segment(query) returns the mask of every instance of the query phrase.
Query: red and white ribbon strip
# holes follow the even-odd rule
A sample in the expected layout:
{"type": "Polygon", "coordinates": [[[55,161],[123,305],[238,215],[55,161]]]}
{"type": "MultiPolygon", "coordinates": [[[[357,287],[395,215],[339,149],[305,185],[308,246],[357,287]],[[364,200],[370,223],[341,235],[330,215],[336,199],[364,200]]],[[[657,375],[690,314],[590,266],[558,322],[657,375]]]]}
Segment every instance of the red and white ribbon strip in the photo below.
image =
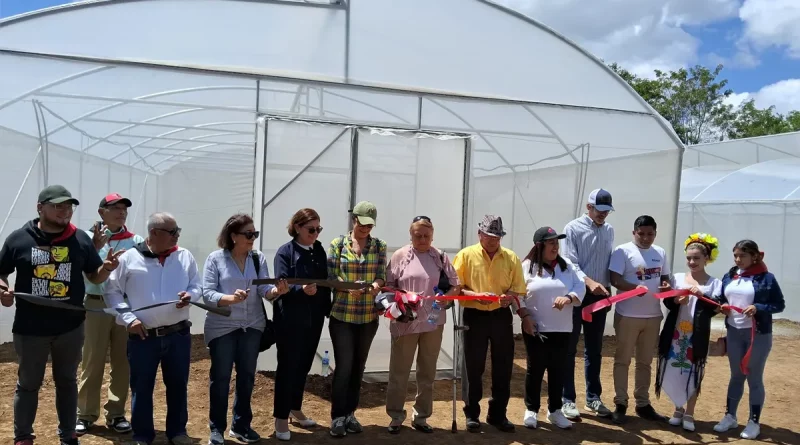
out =
{"type": "Polygon", "coordinates": [[[596,312],[602,309],[609,307],[614,304],[623,301],[646,294],[649,290],[642,288],[636,288],[636,289],[611,296],[584,307],[582,310],[582,319],[587,322],[592,322],[592,313],[596,312]]]}

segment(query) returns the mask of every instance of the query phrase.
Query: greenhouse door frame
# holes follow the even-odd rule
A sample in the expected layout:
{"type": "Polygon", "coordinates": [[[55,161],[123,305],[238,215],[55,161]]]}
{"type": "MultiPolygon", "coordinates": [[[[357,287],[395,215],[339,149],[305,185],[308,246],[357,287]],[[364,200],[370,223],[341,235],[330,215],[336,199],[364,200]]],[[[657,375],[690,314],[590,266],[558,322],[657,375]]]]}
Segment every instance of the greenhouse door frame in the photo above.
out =
{"type": "MultiPolygon", "coordinates": [[[[347,123],[290,117],[274,114],[259,113],[257,117],[257,131],[253,181],[253,215],[256,227],[262,227],[265,212],[268,205],[278,197],[320,158],[343,134],[336,137],[316,156],[303,166],[297,174],[266,202],[264,193],[266,186],[267,156],[267,138],[269,130],[269,121],[274,120],[300,123],[328,125],[339,127],[350,132],[350,151],[349,200],[350,208],[354,207],[356,203],[357,172],[358,162],[358,130],[368,128],[387,131],[420,134],[442,134],[441,132],[427,131],[422,129],[412,130],[387,126],[364,125],[357,123],[347,123]]],[[[470,186],[472,178],[471,166],[472,150],[471,134],[463,133],[447,133],[459,137],[464,137],[464,170],[462,190],[462,204],[460,244],[460,248],[466,247],[469,213],[470,186]]],[[[259,249],[263,249],[263,236],[259,241],[259,249]]],[[[418,173],[414,171],[415,178],[418,173]]]]}

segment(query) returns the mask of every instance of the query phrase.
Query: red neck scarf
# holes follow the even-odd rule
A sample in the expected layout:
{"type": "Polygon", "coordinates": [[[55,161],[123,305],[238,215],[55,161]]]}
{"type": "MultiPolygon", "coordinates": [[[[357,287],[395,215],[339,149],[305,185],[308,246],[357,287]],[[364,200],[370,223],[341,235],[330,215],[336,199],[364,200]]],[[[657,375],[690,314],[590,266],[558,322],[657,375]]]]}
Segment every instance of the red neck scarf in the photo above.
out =
{"type": "Polygon", "coordinates": [[[120,232],[112,234],[110,238],[111,241],[121,240],[128,239],[134,237],[133,233],[128,231],[127,227],[123,225],[122,229],[120,232]]]}
{"type": "Polygon", "coordinates": [[[741,277],[748,277],[757,275],[768,272],[767,267],[763,261],[756,264],[752,265],[745,270],[740,273],[733,276],[733,279],[737,279],[741,277]]]}
{"type": "Polygon", "coordinates": [[[58,236],[51,241],[51,245],[61,242],[68,239],[75,234],[77,230],[76,226],[70,223],[64,231],[58,236]]]}
{"type": "Polygon", "coordinates": [[[178,250],[178,246],[176,245],[171,248],[165,252],[161,254],[157,254],[157,256],[159,263],[163,266],[166,259],[170,254],[178,250]]]}

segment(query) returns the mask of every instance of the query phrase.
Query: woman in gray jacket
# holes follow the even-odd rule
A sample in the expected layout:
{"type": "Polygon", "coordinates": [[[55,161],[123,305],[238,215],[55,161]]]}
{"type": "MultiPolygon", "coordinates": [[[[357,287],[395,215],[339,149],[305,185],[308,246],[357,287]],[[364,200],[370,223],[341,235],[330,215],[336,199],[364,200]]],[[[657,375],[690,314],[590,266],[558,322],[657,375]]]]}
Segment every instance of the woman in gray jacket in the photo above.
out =
{"type": "Polygon", "coordinates": [[[288,285],[282,281],[278,286],[264,285],[251,288],[250,284],[253,279],[270,277],[264,254],[253,250],[253,246],[260,233],[255,230],[252,218],[244,214],[236,214],[227,220],[218,237],[219,250],[212,252],[205,262],[203,277],[203,298],[208,305],[231,306],[230,318],[208,312],[205,321],[204,337],[211,355],[209,424],[210,432],[209,445],[224,444],[223,432],[227,425],[227,410],[230,381],[234,362],[237,371],[232,424],[228,435],[246,443],[258,442],[261,438],[250,426],[252,418],[251,400],[261,337],[266,324],[262,298],[271,300],[288,292],[288,285]]]}

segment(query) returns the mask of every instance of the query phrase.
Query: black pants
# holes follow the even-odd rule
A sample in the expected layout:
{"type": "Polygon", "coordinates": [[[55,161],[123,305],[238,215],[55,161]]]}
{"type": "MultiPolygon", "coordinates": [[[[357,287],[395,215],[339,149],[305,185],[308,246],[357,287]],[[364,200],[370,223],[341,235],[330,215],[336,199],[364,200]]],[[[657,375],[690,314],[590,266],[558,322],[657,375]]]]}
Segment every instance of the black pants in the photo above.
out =
{"type": "Polygon", "coordinates": [[[527,354],[527,368],[525,380],[525,390],[524,401],[527,410],[537,412],[540,408],[541,388],[545,370],[547,371],[548,387],[548,411],[552,413],[562,408],[562,393],[564,381],[564,373],[567,362],[568,346],[570,341],[571,333],[567,332],[548,332],[542,334],[548,338],[543,339],[523,333],[523,337],[527,354]]]}
{"type": "Polygon", "coordinates": [[[355,412],[359,402],[361,384],[370,347],[378,328],[378,320],[365,324],[359,324],[343,322],[332,317],[329,320],[329,329],[334,351],[334,371],[332,389],[331,418],[345,417],[355,412]]]}
{"type": "Polygon", "coordinates": [[[288,419],[291,410],[298,411],[302,409],[302,404],[307,377],[314,362],[322,331],[325,317],[321,315],[306,314],[302,319],[275,317],[277,357],[277,368],[276,372],[273,415],[277,419],[288,419]]]}
{"type": "Polygon", "coordinates": [[[463,323],[470,328],[464,332],[464,356],[468,386],[464,409],[465,416],[469,419],[478,419],[480,415],[480,401],[483,396],[482,378],[484,373],[488,348],[491,342],[492,387],[487,418],[493,422],[499,422],[506,418],[507,407],[510,396],[510,385],[514,355],[514,343],[511,311],[507,308],[502,308],[491,311],[484,311],[472,308],[465,308],[463,312],[463,323]]]}

